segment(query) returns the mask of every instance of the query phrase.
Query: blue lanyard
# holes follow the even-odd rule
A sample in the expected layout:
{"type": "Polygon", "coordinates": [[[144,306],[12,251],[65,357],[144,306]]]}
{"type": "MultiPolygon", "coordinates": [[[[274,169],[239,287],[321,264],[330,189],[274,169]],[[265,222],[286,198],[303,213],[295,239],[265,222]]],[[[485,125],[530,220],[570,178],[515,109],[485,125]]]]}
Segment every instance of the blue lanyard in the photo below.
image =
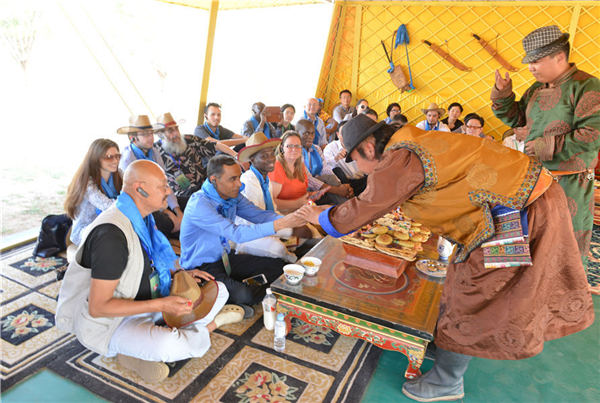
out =
{"type": "MultiPolygon", "coordinates": [[[[180,171],[181,169],[181,163],[180,161],[175,159],[172,155],[163,149],[163,150],[167,156],[168,155],[173,162],[177,167],[180,171]]],[[[162,145],[162,140],[159,140],[159,144],[162,145]]]]}
{"type": "Polygon", "coordinates": [[[204,127],[210,132],[211,136],[212,137],[218,140],[220,140],[219,127],[220,126],[217,126],[216,131],[216,133],[214,132],[213,131],[207,123],[204,123],[204,127]]]}

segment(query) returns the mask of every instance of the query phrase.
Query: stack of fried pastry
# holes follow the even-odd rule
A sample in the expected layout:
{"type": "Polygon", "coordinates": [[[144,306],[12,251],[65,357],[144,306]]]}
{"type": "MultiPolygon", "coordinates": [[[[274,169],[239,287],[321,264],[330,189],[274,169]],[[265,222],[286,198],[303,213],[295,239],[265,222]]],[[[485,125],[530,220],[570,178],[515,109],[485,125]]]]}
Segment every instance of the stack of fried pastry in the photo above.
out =
{"type": "Polygon", "coordinates": [[[344,242],[371,250],[377,250],[383,253],[410,261],[414,261],[418,252],[423,250],[422,243],[426,242],[431,234],[431,231],[427,228],[405,216],[399,208],[393,212],[386,215],[352,233],[340,238],[344,242]]]}

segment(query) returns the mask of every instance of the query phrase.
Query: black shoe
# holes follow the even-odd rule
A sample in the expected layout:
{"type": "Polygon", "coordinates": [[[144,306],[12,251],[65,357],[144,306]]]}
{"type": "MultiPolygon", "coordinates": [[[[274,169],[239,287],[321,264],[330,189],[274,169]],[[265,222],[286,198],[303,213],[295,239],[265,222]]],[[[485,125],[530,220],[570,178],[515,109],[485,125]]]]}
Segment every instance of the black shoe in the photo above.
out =
{"type": "Polygon", "coordinates": [[[244,319],[248,319],[253,317],[255,313],[255,311],[253,307],[248,305],[242,304],[236,304],[240,306],[244,309],[244,319]]]}

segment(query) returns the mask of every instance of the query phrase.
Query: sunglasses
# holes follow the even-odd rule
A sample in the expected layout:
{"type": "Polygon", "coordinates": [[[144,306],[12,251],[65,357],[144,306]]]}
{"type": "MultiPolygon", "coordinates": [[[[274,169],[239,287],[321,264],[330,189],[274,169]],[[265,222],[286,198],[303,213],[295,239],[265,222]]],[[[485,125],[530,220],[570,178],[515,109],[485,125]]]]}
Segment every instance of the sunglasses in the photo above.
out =
{"type": "Polygon", "coordinates": [[[116,160],[116,161],[120,160],[121,156],[121,154],[119,153],[115,153],[117,154],[107,155],[101,158],[104,160],[109,161],[116,160]]]}

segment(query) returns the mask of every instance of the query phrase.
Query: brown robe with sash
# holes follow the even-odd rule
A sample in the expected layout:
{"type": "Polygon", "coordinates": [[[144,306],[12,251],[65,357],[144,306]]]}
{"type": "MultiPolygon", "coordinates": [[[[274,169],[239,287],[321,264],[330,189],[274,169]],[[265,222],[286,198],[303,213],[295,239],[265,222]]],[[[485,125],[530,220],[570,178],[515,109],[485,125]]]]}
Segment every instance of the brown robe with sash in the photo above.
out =
{"type": "MultiPolygon", "coordinates": [[[[362,194],[330,210],[329,219],[334,228],[341,233],[348,233],[400,206],[431,227],[433,232],[446,237],[450,233],[462,243],[463,261],[450,263],[443,291],[435,340],[437,345],[450,351],[489,359],[524,359],[542,352],[544,341],[562,337],[584,329],[593,323],[594,315],[592,300],[574,236],[565,194],[555,181],[547,190],[528,206],[529,239],[533,266],[491,269],[484,269],[482,250],[479,246],[485,239],[472,235],[473,231],[486,231],[489,209],[494,203],[491,199],[478,206],[483,214],[479,217],[465,205],[479,199],[461,193],[465,188],[455,182],[466,181],[471,171],[471,187],[477,188],[475,193],[492,194],[500,188],[486,187],[496,171],[498,183],[509,182],[514,184],[504,188],[505,195],[526,193],[522,198],[525,205],[540,173],[538,168],[533,184],[527,184],[528,161],[521,161],[515,156],[506,154],[504,159],[515,158],[514,169],[512,178],[509,167],[501,163],[506,148],[488,140],[456,134],[447,134],[439,138],[440,142],[432,143],[430,134],[442,135],[436,132],[426,132],[407,126],[402,137],[398,131],[390,141],[401,148],[388,148],[373,173],[368,176],[368,186],[362,194]],[[474,177],[472,157],[484,158],[486,166],[499,168],[474,177]],[[465,213],[472,218],[465,224],[459,217],[451,218],[456,213],[465,213]],[[455,142],[442,151],[439,144],[451,139],[455,142]],[[453,158],[445,158],[444,152],[456,153],[453,158]],[[453,186],[460,190],[454,194],[448,189],[453,186]],[[437,205],[436,210],[428,209],[431,204],[437,205]],[[514,180],[514,175],[522,175],[520,180],[514,180]],[[429,217],[419,213],[429,210],[429,217]]],[[[474,171],[481,172],[481,166],[474,171]]]]}

